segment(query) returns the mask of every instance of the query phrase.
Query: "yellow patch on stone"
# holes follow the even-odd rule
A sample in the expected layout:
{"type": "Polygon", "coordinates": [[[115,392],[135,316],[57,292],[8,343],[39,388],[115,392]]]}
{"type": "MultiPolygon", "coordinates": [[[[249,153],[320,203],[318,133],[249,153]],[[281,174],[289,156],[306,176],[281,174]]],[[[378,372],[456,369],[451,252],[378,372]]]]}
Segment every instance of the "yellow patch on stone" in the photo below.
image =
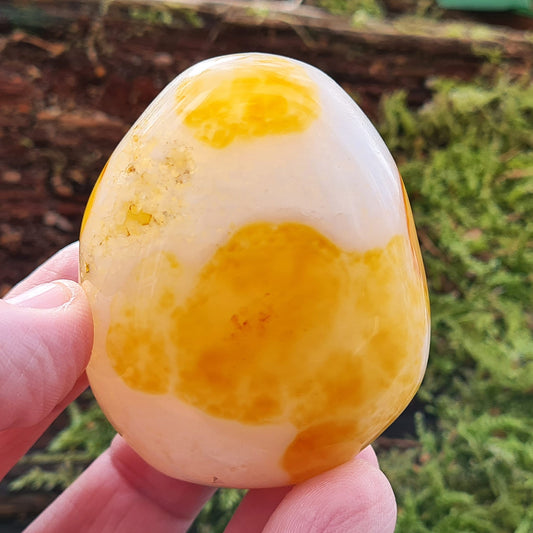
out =
{"type": "Polygon", "coordinates": [[[280,462],[294,483],[349,460],[374,434],[365,417],[389,387],[399,387],[391,412],[402,410],[419,384],[422,353],[428,322],[425,288],[407,236],[394,236],[385,247],[361,253],[344,251],[316,230],[304,224],[256,222],[238,229],[214,254],[197,276],[196,284],[185,297],[181,272],[176,258],[168,254],[136,270],[133,281],[134,286],[149,286],[150,290],[119,295],[113,305],[106,349],[113,365],[126,384],[139,391],[161,394],[171,392],[183,401],[211,415],[252,425],[274,424],[289,420],[299,431],[280,462]]]}
{"type": "Polygon", "coordinates": [[[305,131],[320,113],[317,89],[303,68],[281,58],[269,58],[249,62],[233,63],[226,68],[208,69],[192,79],[186,80],[178,87],[176,95],[178,113],[183,116],[184,124],[193,130],[196,138],[215,148],[222,149],[238,139],[246,140],[269,135],[280,135],[305,131]]]}
{"type": "Polygon", "coordinates": [[[94,186],[87,202],[82,220],[80,231],[80,240],[84,231],[87,221],[91,214],[94,202],[95,197],[99,186],[106,171],[109,161],[107,161],[102,170],[94,186]]]}

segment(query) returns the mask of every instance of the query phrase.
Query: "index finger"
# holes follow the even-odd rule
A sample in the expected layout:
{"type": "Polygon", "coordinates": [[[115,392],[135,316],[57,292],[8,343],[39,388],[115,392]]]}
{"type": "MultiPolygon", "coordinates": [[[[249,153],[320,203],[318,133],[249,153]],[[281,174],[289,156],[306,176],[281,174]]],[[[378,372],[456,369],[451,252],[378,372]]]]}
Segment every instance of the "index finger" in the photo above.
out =
{"type": "Polygon", "coordinates": [[[0,304],[0,413],[0,479],[30,447],[61,411],[87,387],[87,379],[84,372],[91,350],[92,338],[92,323],[89,306],[79,285],[72,283],[72,277],[77,279],[78,261],[78,247],[76,243],[58,253],[12,290],[0,304]]]}

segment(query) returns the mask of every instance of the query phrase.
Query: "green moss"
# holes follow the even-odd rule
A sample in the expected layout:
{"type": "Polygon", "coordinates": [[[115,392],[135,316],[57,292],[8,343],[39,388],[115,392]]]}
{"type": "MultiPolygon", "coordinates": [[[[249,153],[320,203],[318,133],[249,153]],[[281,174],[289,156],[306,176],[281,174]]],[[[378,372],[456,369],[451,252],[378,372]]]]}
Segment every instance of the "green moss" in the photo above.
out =
{"type": "Polygon", "coordinates": [[[384,15],[384,10],[379,0],[318,0],[316,4],[333,14],[340,15],[349,15],[353,17],[362,16],[366,16],[374,18],[382,18],[384,15]]]}
{"type": "Polygon", "coordinates": [[[174,20],[173,15],[171,10],[165,7],[161,8],[153,7],[133,6],[128,9],[131,19],[151,25],[156,25],[154,26],[163,25],[168,26],[173,24],[174,20]]]}
{"type": "Polygon", "coordinates": [[[204,24],[203,18],[199,13],[192,9],[171,7],[170,5],[165,5],[161,4],[160,6],[133,6],[128,8],[129,17],[133,20],[145,25],[149,28],[153,26],[166,26],[180,28],[191,27],[197,29],[202,28],[204,24]]]}
{"type": "Polygon", "coordinates": [[[14,491],[26,490],[46,490],[63,489],[70,485],[89,463],[97,457],[108,447],[115,432],[90,394],[85,393],[90,403],[82,410],[76,402],[69,405],[67,409],[69,420],[67,427],[58,433],[43,452],[29,453],[19,463],[30,467],[27,472],[11,482],[9,488],[14,491]]]}
{"type": "Polygon", "coordinates": [[[219,489],[205,506],[187,533],[223,533],[224,530],[246,491],[235,489],[219,489]]]}
{"type": "Polygon", "coordinates": [[[533,530],[533,480],[533,337],[532,333],[533,231],[533,87],[529,82],[512,83],[503,78],[494,84],[463,84],[447,81],[436,82],[434,99],[418,112],[409,110],[402,92],[384,100],[381,130],[398,161],[411,199],[424,254],[431,294],[433,333],[430,361],[420,398],[428,403],[427,411],[436,421],[426,428],[419,418],[418,433],[422,446],[418,451],[382,453],[382,463],[397,491],[400,508],[397,532],[503,532],[533,530]]]}

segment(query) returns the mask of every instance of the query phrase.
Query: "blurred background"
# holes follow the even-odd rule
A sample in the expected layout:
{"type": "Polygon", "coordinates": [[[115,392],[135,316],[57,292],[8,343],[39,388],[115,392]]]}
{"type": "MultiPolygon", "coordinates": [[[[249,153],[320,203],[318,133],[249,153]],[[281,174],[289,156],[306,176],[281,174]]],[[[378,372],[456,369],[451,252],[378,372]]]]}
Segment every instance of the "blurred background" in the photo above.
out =
{"type": "MultiPolygon", "coordinates": [[[[0,2],[0,296],[58,249],[77,239],[84,205],[105,162],[125,132],[162,88],[185,68],[205,58],[236,52],[261,51],[291,56],[317,66],[336,80],[370,116],[396,159],[410,197],[427,272],[432,309],[432,344],[428,371],[418,395],[406,411],[375,443],[381,464],[392,483],[399,504],[398,533],[533,533],[533,216],[533,4],[527,0],[273,0],[267,1],[47,0],[0,2]]],[[[88,392],[66,411],[0,485],[0,532],[19,532],[107,446],[113,432],[88,392]]],[[[190,533],[221,533],[243,491],[225,489],[217,493],[192,528],[190,533]]]]}

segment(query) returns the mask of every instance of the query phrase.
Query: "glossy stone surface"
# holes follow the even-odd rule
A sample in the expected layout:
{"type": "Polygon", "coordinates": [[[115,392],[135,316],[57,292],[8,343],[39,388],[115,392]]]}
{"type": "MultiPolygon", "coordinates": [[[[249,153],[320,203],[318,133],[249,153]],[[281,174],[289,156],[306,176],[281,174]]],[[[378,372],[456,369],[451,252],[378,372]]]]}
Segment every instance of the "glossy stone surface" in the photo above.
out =
{"type": "Polygon", "coordinates": [[[95,344],[88,372],[93,391],[112,424],[144,459],[168,475],[200,483],[239,487],[266,487],[298,482],[347,461],[373,440],[400,414],[417,390],[424,373],[429,345],[429,308],[425,277],[408,199],[391,156],[376,131],[351,98],[324,73],[297,61],[264,54],[243,54],[213,59],[196,65],[175,79],[145,111],[117,148],[104,169],[87,207],[80,239],[81,280],[92,304],[95,326],[95,344]]]}

